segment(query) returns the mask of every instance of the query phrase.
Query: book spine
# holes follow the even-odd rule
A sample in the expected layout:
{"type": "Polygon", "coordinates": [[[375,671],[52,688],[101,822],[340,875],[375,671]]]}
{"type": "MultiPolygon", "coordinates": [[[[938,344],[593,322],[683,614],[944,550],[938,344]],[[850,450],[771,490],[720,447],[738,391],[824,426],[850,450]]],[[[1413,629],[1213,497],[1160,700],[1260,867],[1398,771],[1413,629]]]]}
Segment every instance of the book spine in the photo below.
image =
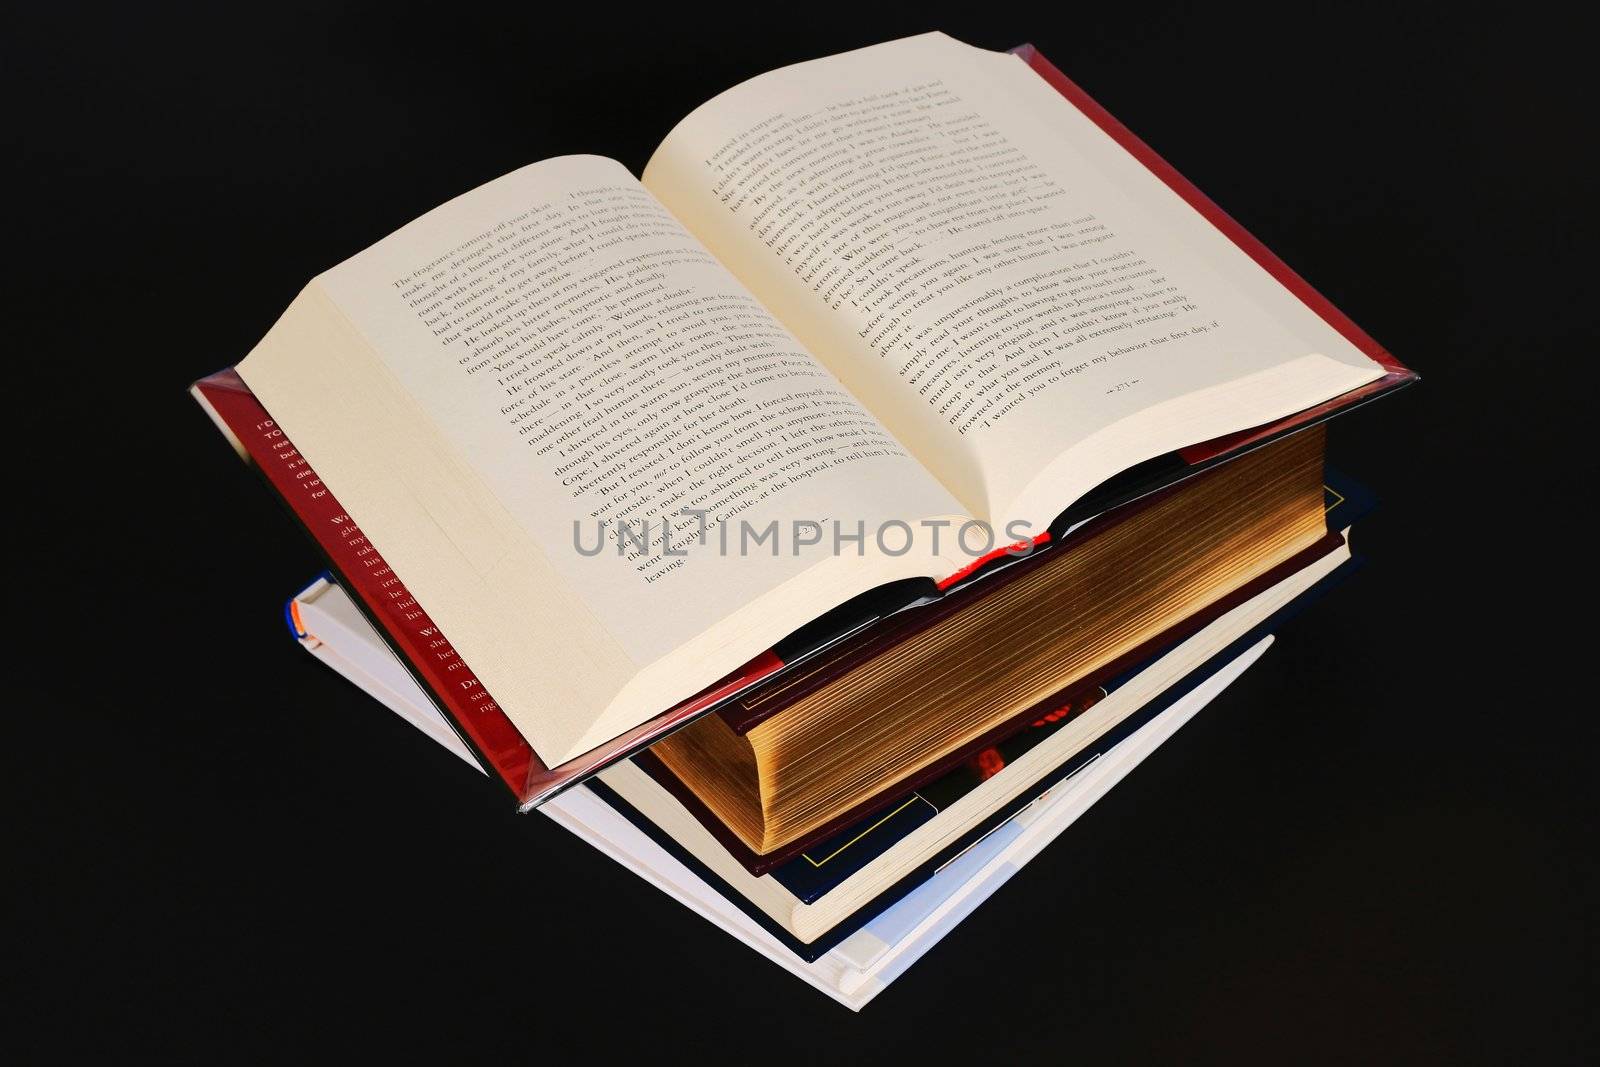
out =
{"type": "Polygon", "coordinates": [[[728,700],[785,666],[782,659],[769,650],[699,693],[582,756],[555,767],[547,766],[407,589],[236,372],[230,369],[198,381],[191,391],[241,455],[259,469],[320,548],[333,573],[426,692],[431,695],[464,742],[478,755],[481,763],[509,787],[525,811],[728,700]]]}
{"type": "Polygon", "coordinates": [[[320,548],[337,577],[425,689],[436,700],[481,761],[521,799],[528,780],[544,768],[524,738],[355,523],[235,372],[227,370],[196,383],[195,396],[269,482],[320,548]]]}

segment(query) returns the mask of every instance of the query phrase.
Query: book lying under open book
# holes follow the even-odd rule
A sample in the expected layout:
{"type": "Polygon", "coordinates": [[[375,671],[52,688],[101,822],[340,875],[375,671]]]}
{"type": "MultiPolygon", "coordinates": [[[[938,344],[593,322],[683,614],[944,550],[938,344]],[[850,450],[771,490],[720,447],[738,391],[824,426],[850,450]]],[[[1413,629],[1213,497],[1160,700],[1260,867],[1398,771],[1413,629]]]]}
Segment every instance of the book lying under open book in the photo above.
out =
{"type": "MultiPolygon", "coordinates": [[[[830,941],[825,950],[811,951],[778,929],[750,901],[767,901],[781,890],[768,888],[765,899],[748,885],[734,889],[716,873],[714,852],[696,852],[705,842],[679,842],[670,823],[653,824],[608,787],[613,783],[628,794],[624,762],[607,772],[607,785],[578,786],[545,804],[540,810],[576,835],[768,958],[846,1006],[858,1010],[905,971],[1261,655],[1273,639],[1254,633],[1218,654],[1166,700],[1156,702],[1138,726],[1046,786],[1024,788],[1026,802],[941,861],[921,879],[830,941]]],[[[339,587],[320,578],[291,601],[291,624],[300,643],[316,657],[474,767],[478,762],[339,587]]],[[[852,841],[816,866],[819,871],[859,844],[852,841]]],[[[867,828],[858,838],[882,831],[876,826],[867,828]]]]}
{"type": "Polygon", "coordinates": [[[314,279],[239,367],[196,384],[195,395],[312,531],[357,601],[470,745],[528,808],[682,727],[644,762],[755,875],[904,798],[981,749],[1336,548],[1341,538],[1320,523],[1321,418],[1415,378],[1031,49],[990,53],[932,33],[782,69],[726,91],[676,125],[638,179],[613,160],[583,155],[537,162],[450,201],[314,279]],[[918,682],[945,690],[942,714],[922,714],[918,682]]]}
{"type": "MultiPolygon", "coordinates": [[[[785,968],[846,1005],[858,1009],[895,979],[1259,655],[1276,629],[1348,572],[1351,558],[1346,537],[1338,543],[1136,664],[922,786],[896,810],[864,819],[775,869],[752,876],[703,824],[634,760],[623,761],[542,806],[542,810],[593,845],[785,968]]],[[[287,606],[291,630],[304,648],[475,767],[479,763],[342,587],[324,576],[306,586],[287,606]]],[[[1371,503],[1361,488],[1336,476],[1320,495],[1326,523],[1346,533],[1371,503]]],[[[937,715],[939,695],[932,694],[928,713],[937,715]]]]}

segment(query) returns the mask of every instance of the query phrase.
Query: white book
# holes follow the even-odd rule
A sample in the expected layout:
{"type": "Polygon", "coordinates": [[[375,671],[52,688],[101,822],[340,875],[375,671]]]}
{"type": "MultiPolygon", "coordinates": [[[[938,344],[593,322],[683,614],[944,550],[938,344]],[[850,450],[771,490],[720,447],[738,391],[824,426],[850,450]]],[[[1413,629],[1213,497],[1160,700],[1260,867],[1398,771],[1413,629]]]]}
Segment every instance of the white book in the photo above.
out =
{"type": "MultiPolygon", "coordinates": [[[[1271,636],[1262,639],[1114,746],[1046,792],[816,960],[803,959],[589,789],[580,785],[546,803],[540,810],[573,833],[769,959],[852,1010],[859,1010],[918,960],[1044,847],[1253,663],[1271,643],[1271,636]]],[[[476,760],[338,585],[319,579],[294,599],[302,647],[475,768],[476,760]]]]}

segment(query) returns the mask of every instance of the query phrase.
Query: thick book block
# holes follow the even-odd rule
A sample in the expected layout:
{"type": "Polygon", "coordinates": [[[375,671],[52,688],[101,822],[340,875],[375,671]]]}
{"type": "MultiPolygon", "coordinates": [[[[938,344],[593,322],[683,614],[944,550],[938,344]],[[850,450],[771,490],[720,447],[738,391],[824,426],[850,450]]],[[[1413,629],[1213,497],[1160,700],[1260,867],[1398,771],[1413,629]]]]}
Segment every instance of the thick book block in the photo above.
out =
{"type": "MultiPolygon", "coordinates": [[[[504,562],[515,539],[496,541],[474,524],[450,525],[461,508],[496,521],[501,500],[485,494],[482,469],[462,466],[456,448],[434,438],[438,409],[427,421],[422,414],[438,390],[402,391],[397,376],[376,370],[390,332],[397,338],[419,327],[389,303],[393,288],[417,293],[437,322],[440,345],[463,343],[463,326],[439,320],[434,292],[453,269],[463,272],[471,293],[489,293],[496,283],[473,262],[505,261],[511,253],[493,235],[513,223],[488,219],[488,229],[454,231],[500,203],[492,192],[467,194],[315,282],[244,365],[255,391],[237,373],[225,372],[196,384],[195,394],[243,452],[255,462],[328,555],[333,568],[456,724],[463,737],[528,808],[712,710],[727,710],[756,684],[776,685],[806,663],[851,642],[863,642],[952,595],[980,596],[984,587],[1018,564],[1018,557],[999,551],[979,560],[906,569],[901,582],[850,585],[868,592],[841,597],[825,612],[808,611],[821,597],[796,600],[789,631],[727,628],[682,639],[693,655],[630,658],[605,639],[586,643],[578,631],[595,630],[598,615],[643,617],[623,600],[613,603],[590,601],[557,619],[532,596],[510,596],[504,590],[534,588],[538,567],[486,577],[504,562]],[[624,663],[648,663],[641,673],[557,724],[539,717],[570,711],[553,680],[559,674],[572,692],[594,701],[624,663]],[[505,644],[505,634],[525,632],[491,626],[497,610],[533,611],[516,617],[548,640],[505,644]],[[338,501],[339,496],[384,532],[372,536],[386,546],[382,555],[338,501]],[[443,495],[429,501],[398,484],[414,475],[443,495]],[[447,251],[431,261],[407,258],[436,236],[447,251]],[[329,444],[341,435],[366,451],[358,461],[329,444]],[[309,377],[337,375],[339,393],[321,391],[309,377]],[[391,451],[376,447],[379,424],[393,431],[391,451]],[[345,419],[358,417],[361,433],[334,433],[345,419]],[[561,758],[543,759],[528,738],[543,736],[544,750],[561,758]],[[396,525],[402,512],[425,516],[427,521],[396,525]],[[265,405],[254,394],[265,385],[277,400],[265,405]],[[298,447],[285,432],[286,422],[297,426],[298,447]],[[381,469],[390,473],[369,478],[352,472],[381,469]],[[375,293],[362,288],[373,279],[385,280],[375,293]],[[314,470],[301,447],[320,457],[314,470]],[[454,620],[441,634],[438,616],[454,620]],[[439,474],[451,470],[463,475],[453,481],[439,474]],[[450,247],[461,251],[460,262],[451,261],[450,247]],[[478,650],[464,658],[457,645],[478,650]],[[451,584],[449,574],[472,580],[451,584]],[[334,493],[324,476],[343,488],[334,493]],[[672,698],[653,702],[658,691],[672,698]]],[[[968,71],[981,95],[989,73],[1087,138],[1109,137],[1119,149],[1138,169],[1129,180],[1176,194],[1190,212],[1180,218],[1163,206],[1164,217],[1193,236],[1195,215],[1211,228],[1203,239],[1228,250],[1223,260],[1254,263],[1274,281],[1273,305],[1316,326],[1306,330],[1350,357],[1345,362],[1315,353],[1300,358],[1295,396],[1316,401],[1296,409],[1257,398],[1247,405],[1230,393],[1237,410],[1261,413],[1272,407],[1274,418],[1201,421],[1229,432],[1205,441],[1186,440],[1153,414],[1143,423],[1164,443],[1159,450],[1141,441],[1099,457],[1084,470],[1107,471],[1105,481],[1074,486],[1049,528],[1032,535],[1034,551],[1046,555],[1068,549],[1082,520],[1137,502],[1179,481],[1416,379],[1409,372],[1029,47],[1016,53],[1074,111],[1068,111],[1012,60],[967,49],[937,34],[824,61],[828,71],[874,71],[869,53],[921,64],[942,57],[968,71]],[[1324,384],[1359,380],[1356,387],[1322,391],[1324,384]]],[[[721,121],[741,121],[741,88],[698,110],[668,138],[640,184],[630,176],[593,202],[601,211],[610,196],[663,232],[676,225],[653,197],[702,196],[684,176],[684,153],[666,150],[721,121]]],[[[621,168],[593,157],[571,157],[535,174],[530,167],[484,189],[543,188],[541,175],[603,175],[609,183],[621,168]]],[[[701,248],[718,247],[721,259],[754,268],[734,220],[709,221],[701,248]]],[[[471,325],[489,335],[505,325],[481,314],[471,325]]],[[[928,468],[919,464],[901,467],[931,487],[928,468]]],[[[493,358],[473,356],[472,369],[490,368],[493,358]]],[[[508,397],[524,387],[525,378],[513,376],[508,397]]],[[[494,344],[511,343],[515,330],[495,336],[494,344]]],[[[573,197],[591,196],[592,187],[574,187],[573,197]]],[[[893,493],[900,479],[890,479],[881,492],[893,493]]],[[[885,419],[895,420],[890,404],[879,408],[885,419]]],[[[731,155],[716,166],[740,167],[731,155]]],[[[771,312],[750,301],[758,318],[771,312]]],[[[457,430],[474,433],[470,419],[457,430]]]]}

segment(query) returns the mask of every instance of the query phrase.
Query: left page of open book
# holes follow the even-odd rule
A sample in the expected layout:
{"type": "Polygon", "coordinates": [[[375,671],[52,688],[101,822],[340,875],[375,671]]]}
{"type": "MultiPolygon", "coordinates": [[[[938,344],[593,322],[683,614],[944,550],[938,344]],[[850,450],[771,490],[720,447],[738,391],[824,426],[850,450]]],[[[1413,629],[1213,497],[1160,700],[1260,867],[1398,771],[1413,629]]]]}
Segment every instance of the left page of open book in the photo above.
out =
{"type": "Polygon", "coordinates": [[[237,370],[546,762],[553,766],[601,744],[708,685],[840,601],[888,580],[947,573],[959,564],[917,553],[834,552],[827,538],[794,537],[750,548],[742,529],[838,520],[866,525],[955,515],[954,499],[618,162],[577,155],[536,163],[459,197],[315,279],[237,370]],[[720,535],[738,518],[733,544],[720,535]]]}

